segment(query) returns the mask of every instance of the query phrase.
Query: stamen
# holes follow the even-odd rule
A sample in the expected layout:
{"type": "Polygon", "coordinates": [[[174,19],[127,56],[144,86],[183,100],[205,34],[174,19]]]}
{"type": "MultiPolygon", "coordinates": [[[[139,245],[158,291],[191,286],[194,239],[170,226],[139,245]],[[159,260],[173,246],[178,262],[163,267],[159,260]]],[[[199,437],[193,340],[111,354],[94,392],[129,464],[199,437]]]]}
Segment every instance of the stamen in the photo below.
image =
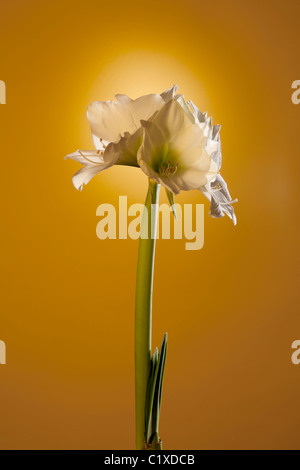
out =
{"type": "Polygon", "coordinates": [[[103,140],[104,139],[100,138],[100,142],[102,145],[104,149],[105,150],[107,146],[103,143],[103,140]]]}
{"type": "Polygon", "coordinates": [[[78,150],[78,152],[84,159],[93,164],[97,164],[95,162],[91,160],[82,153],[81,150],[78,150]]]}
{"type": "Polygon", "coordinates": [[[173,170],[171,170],[171,175],[173,175],[177,172],[178,168],[178,164],[177,162],[173,168],[173,170]]]}
{"type": "Polygon", "coordinates": [[[159,171],[160,175],[165,176],[174,176],[178,169],[178,163],[172,166],[171,162],[169,161],[167,161],[167,165],[161,165],[161,168],[160,166],[159,171]]]}

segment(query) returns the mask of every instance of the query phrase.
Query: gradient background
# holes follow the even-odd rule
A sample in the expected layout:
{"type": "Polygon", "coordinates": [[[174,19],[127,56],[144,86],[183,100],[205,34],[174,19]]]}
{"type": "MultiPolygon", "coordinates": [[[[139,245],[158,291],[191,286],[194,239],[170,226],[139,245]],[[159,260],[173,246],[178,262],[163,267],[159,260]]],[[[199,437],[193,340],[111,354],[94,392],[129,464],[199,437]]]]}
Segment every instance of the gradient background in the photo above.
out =
{"type": "Polygon", "coordinates": [[[115,93],[126,93],[134,97],[150,92],[161,92],[176,82],[185,96],[212,115],[215,123],[222,123],[223,163],[222,173],[228,183],[233,197],[238,197],[236,229],[229,219],[214,220],[208,216],[209,205],[199,192],[181,193],[176,202],[205,203],[205,247],[199,252],[185,252],[184,241],[158,241],[154,298],[154,345],[159,345],[166,330],[170,335],[160,432],[166,449],[280,449],[299,448],[299,422],[300,366],[291,365],[291,343],[300,337],[299,300],[299,107],[291,103],[291,82],[300,78],[299,1],[223,0],[124,1],[0,0],[0,79],[7,83],[7,104],[0,107],[1,201],[1,306],[0,337],[7,345],[7,366],[0,366],[0,449],[132,449],[134,445],[134,298],[138,241],[101,241],[96,238],[96,207],[103,202],[116,204],[120,195],[128,195],[128,204],[144,202],[148,179],[138,169],[113,168],[97,177],[80,193],[73,188],[70,178],[80,165],[62,160],[65,155],[79,148],[93,148],[85,109],[91,101],[111,99],[115,93]]]}

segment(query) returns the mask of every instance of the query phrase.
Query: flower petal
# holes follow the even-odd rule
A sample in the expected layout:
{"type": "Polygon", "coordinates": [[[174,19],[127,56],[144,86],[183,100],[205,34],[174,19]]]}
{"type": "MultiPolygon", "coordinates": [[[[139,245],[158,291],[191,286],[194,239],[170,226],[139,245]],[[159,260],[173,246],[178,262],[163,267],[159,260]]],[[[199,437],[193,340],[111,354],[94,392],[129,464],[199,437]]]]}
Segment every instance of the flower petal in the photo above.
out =
{"type": "Polygon", "coordinates": [[[180,104],[187,115],[190,119],[193,124],[196,123],[196,119],[195,116],[191,110],[183,95],[179,94],[177,96],[176,94],[175,100],[180,104]]]}
{"type": "Polygon", "coordinates": [[[118,165],[123,165],[137,167],[139,166],[137,162],[137,153],[142,141],[142,127],[133,134],[127,133],[122,137],[118,143],[110,143],[107,147],[104,154],[104,159],[114,160],[114,163],[118,165]]]}
{"type": "Polygon", "coordinates": [[[225,181],[221,175],[217,175],[214,181],[209,183],[205,188],[199,188],[207,198],[211,201],[210,214],[213,217],[217,218],[222,217],[226,214],[233,222],[235,226],[237,222],[234,210],[232,204],[238,200],[232,201],[227,185],[225,181]]]}
{"type": "Polygon", "coordinates": [[[88,183],[95,175],[104,170],[110,167],[116,162],[117,156],[115,153],[108,151],[107,153],[108,148],[102,156],[99,151],[93,150],[86,150],[88,151],[79,150],[65,157],[65,159],[72,159],[84,165],[73,177],[73,183],[76,189],[82,191],[83,185],[88,183]]]}
{"type": "Polygon", "coordinates": [[[133,119],[132,114],[128,105],[118,102],[108,101],[106,102],[93,102],[88,108],[87,114],[94,140],[101,139],[111,142],[117,142],[124,133],[127,132],[134,133],[137,129],[133,119]]]}
{"type": "Polygon", "coordinates": [[[196,124],[191,124],[190,122],[190,126],[182,127],[179,132],[173,135],[169,141],[171,147],[181,156],[179,158],[181,167],[189,167],[193,164],[199,162],[199,159],[204,158],[208,161],[208,168],[210,164],[210,159],[207,153],[204,154],[203,151],[205,149],[207,140],[202,131],[200,127],[196,124]]]}
{"type": "Polygon", "coordinates": [[[189,168],[182,171],[178,171],[178,175],[174,175],[181,178],[181,186],[183,190],[188,190],[197,189],[201,186],[206,185],[210,181],[215,178],[218,171],[212,159],[208,155],[207,158],[202,158],[197,165],[194,165],[189,168]]]}
{"type": "Polygon", "coordinates": [[[162,108],[164,104],[174,97],[178,87],[175,85],[161,94],[150,94],[142,96],[135,100],[132,99],[126,95],[116,95],[117,102],[112,101],[100,102],[95,102],[90,105],[87,113],[91,128],[94,142],[97,149],[101,149],[99,141],[102,138],[107,146],[109,142],[117,143],[126,132],[132,134],[137,131],[140,126],[140,121],[149,119],[158,111],[162,108]]]}
{"type": "Polygon", "coordinates": [[[150,94],[142,96],[135,100],[132,99],[126,95],[116,95],[117,102],[110,101],[104,102],[95,102],[90,105],[88,109],[88,118],[90,123],[94,141],[96,148],[98,148],[100,138],[109,142],[118,142],[121,136],[124,136],[125,132],[134,133],[140,126],[140,121],[149,119],[158,111],[162,108],[166,101],[172,98],[177,88],[175,86],[161,95],[155,94],[150,94]]]}
{"type": "Polygon", "coordinates": [[[179,132],[186,126],[190,126],[191,122],[189,118],[180,104],[174,99],[164,105],[160,111],[152,118],[151,122],[157,126],[161,131],[167,140],[169,140],[171,136],[175,136],[179,132]]]}
{"type": "MultiPolygon", "coordinates": [[[[170,140],[169,147],[173,149],[178,155],[178,160],[179,164],[178,171],[175,176],[181,177],[182,184],[182,189],[186,190],[193,189],[197,189],[201,186],[206,184],[214,178],[218,172],[217,166],[211,157],[207,147],[206,140],[207,140],[198,124],[192,124],[189,126],[185,127],[170,140]]],[[[214,143],[215,147],[218,143],[214,143]]]]}
{"type": "Polygon", "coordinates": [[[220,147],[218,142],[214,140],[210,139],[207,139],[206,147],[205,148],[208,154],[211,156],[217,152],[218,152],[219,148],[220,147]]]}
{"type": "Polygon", "coordinates": [[[214,141],[218,143],[218,147],[216,151],[210,155],[216,164],[218,168],[218,170],[220,170],[222,163],[222,152],[220,136],[220,132],[221,126],[219,125],[214,125],[212,131],[212,138],[214,141]]]}
{"type": "Polygon", "coordinates": [[[156,94],[150,94],[139,97],[138,99],[134,100],[125,95],[116,95],[117,102],[121,104],[128,107],[132,115],[132,118],[137,129],[141,126],[140,121],[150,119],[156,112],[162,108],[164,104],[164,100],[160,95],[156,94]]]}
{"type": "Polygon", "coordinates": [[[143,141],[142,145],[139,150],[138,155],[138,162],[140,166],[140,160],[147,162],[147,164],[155,166],[157,158],[157,154],[166,141],[166,136],[164,135],[163,130],[152,121],[141,121],[143,129],[143,141]]]}
{"type": "Polygon", "coordinates": [[[200,123],[205,123],[207,126],[209,123],[209,118],[207,117],[207,113],[202,113],[195,104],[191,101],[189,101],[189,103],[192,109],[194,116],[198,121],[200,123]]]}
{"type": "Polygon", "coordinates": [[[178,86],[176,85],[174,85],[174,86],[165,91],[166,92],[161,93],[161,96],[164,102],[166,103],[175,97],[175,93],[176,94],[178,90],[178,86]]]}
{"type": "Polygon", "coordinates": [[[108,168],[108,166],[103,164],[104,165],[87,165],[80,169],[73,177],[72,181],[75,188],[80,191],[83,189],[83,185],[85,185],[96,175],[100,172],[108,168]]]}

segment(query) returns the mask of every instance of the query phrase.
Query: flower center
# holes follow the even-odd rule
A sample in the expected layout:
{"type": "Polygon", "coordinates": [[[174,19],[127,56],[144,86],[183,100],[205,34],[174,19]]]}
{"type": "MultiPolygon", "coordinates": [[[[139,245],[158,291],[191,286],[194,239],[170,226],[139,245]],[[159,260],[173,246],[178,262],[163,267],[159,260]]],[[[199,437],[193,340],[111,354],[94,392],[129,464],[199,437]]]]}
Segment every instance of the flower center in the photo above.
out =
{"type": "Polygon", "coordinates": [[[172,176],[176,174],[178,167],[178,163],[173,164],[172,165],[170,159],[169,161],[168,159],[167,164],[168,165],[164,164],[159,167],[159,174],[162,176],[172,176]]]}

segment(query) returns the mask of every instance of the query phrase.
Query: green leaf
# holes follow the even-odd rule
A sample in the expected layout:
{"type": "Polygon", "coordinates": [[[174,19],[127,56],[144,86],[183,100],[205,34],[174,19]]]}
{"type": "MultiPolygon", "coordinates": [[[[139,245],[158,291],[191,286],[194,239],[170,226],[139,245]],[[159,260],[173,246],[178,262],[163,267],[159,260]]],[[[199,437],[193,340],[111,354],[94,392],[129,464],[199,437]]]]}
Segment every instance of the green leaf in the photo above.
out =
{"type": "Polygon", "coordinates": [[[158,353],[157,347],[151,360],[149,374],[148,384],[147,389],[145,407],[145,439],[148,440],[148,433],[151,421],[153,401],[157,371],[157,367],[159,354],[158,353]]]}
{"type": "Polygon", "coordinates": [[[159,424],[161,404],[163,381],[167,349],[167,333],[163,340],[160,351],[158,363],[158,367],[156,379],[154,396],[152,412],[152,432],[158,433],[159,429],[159,424]]]}
{"type": "Polygon", "coordinates": [[[151,360],[150,367],[148,384],[145,407],[145,437],[147,444],[151,443],[153,439],[153,436],[157,435],[157,443],[161,442],[158,436],[162,393],[163,381],[165,367],[167,348],[167,333],[163,340],[159,354],[157,347],[151,360]]]}
{"type": "Polygon", "coordinates": [[[147,441],[152,423],[152,415],[154,396],[156,384],[157,372],[158,374],[159,356],[157,347],[152,358],[150,371],[147,391],[146,406],[146,410],[145,414],[146,418],[145,437],[147,441]]]}
{"type": "Polygon", "coordinates": [[[170,204],[172,208],[173,213],[175,218],[176,221],[177,219],[176,209],[175,207],[174,196],[173,192],[170,191],[166,188],[165,187],[166,194],[168,198],[170,204]]]}
{"type": "Polygon", "coordinates": [[[167,351],[167,341],[168,337],[167,332],[163,340],[163,342],[161,348],[161,355],[160,368],[159,375],[160,373],[159,390],[159,408],[161,408],[162,390],[163,386],[163,382],[165,367],[167,351]]]}

